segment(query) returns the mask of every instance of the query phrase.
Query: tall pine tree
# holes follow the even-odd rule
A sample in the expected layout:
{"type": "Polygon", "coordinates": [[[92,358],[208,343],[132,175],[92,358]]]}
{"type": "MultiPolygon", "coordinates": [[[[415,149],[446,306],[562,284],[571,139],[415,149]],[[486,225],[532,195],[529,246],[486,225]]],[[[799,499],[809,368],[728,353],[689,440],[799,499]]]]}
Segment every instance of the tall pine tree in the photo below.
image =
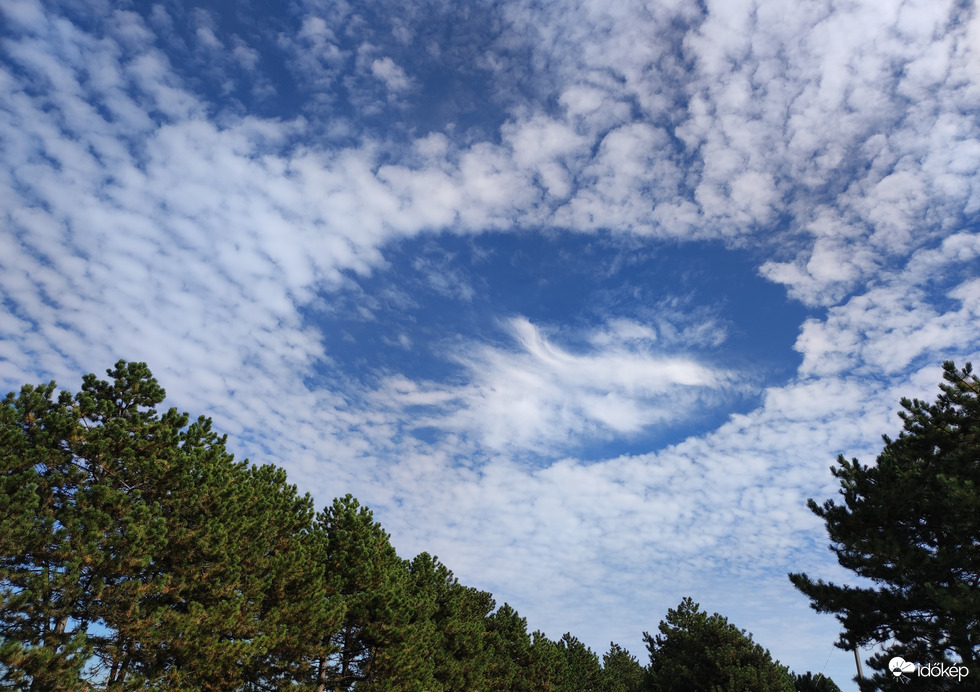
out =
{"type": "Polygon", "coordinates": [[[531,637],[527,630],[527,621],[506,603],[487,617],[486,632],[484,647],[488,657],[488,665],[485,673],[486,689],[492,692],[505,692],[534,689],[528,686],[527,675],[531,665],[531,637]]]}
{"type": "Polygon", "coordinates": [[[482,688],[483,673],[488,660],[483,649],[487,615],[493,610],[494,604],[491,594],[460,585],[449,569],[436,558],[424,552],[415,557],[409,566],[413,583],[416,636],[425,638],[425,658],[432,662],[433,690],[473,690],[482,688]]]}
{"type": "Polygon", "coordinates": [[[793,681],[786,668],[771,658],[769,652],[751,640],[751,636],[731,624],[720,614],[707,615],[689,598],[685,598],[677,608],[669,610],[666,619],[659,624],[659,634],[654,637],[644,632],[650,656],[650,662],[647,689],[654,692],[794,692],[793,681]]]}
{"type": "Polygon", "coordinates": [[[607,688],[604,683],[601,666],[597,655],[581,641],[570,633],[565,633],[558,643],[563,652],[566,663],[567,675],[567,681],[564,688],[570,692],[606,692],[607,688]]]}
{"type": "MultiPolygon", "coordinates": [[[[881,689],[893,683],[886,664],[895,655],[919,664],[956,662],[970,667],[972,676],[980,677],[980,460],[980,382],[968,365],[959,372],[952,362],[946,362],[940,396],[934,404],[905,399],[901,401],[904,430],[897,439],[884,438],[884,449],[872,466],[840,457],[832,472],[840,482],[842,503],[808,501],[809,508],[826,522],[832,549],[841,565],[874,584],[870,586],[842,586],[812,579],[806,574],[790,574],[790,581],[809,598],[816,611],[834,613],[844,627],[837,645],[845,650],[875,642],[885,648],[868,662],[875,674],[861,685],[864,690],[881,689]]],[[[942,687],[943,682],[910,678],[916,686],[942,687]]],[[[962,684],[978,685],[976,679],[962,684]]]]}
{"type": "Polygon", "coordinates": [[[316,518],[325,538],[325,552],[321,557],[328,590],[340,602],[343,614],[339,629],[331,634],[318,664],[323,690],[414,690],[422,692],[431,685],[432,667],[423,654],[424,632],[414,617],[410,575],[407,565],[397,555],[385,530],[373,518],[372,512],[349,495],[337,499],[316,518]]]}
{"type": "Polygon", "coordinates": [[[602,689],[608,692],[638,692],[642,690],[645,678],[645,671],[634,656],[618,645],[611,641],[609,650],[603,657],[602,689]]]}
{"type": "Polygon", "coordinates": [[[42,387],[24,386],[18,396],[9,393],[0,409],[0,674],[5,685],[32,690],[78,689],[81,671],[92,651],[85,624],[90,600],[87,589],[99,587],[104,578],[100,573],[101,553],[107,526],[98,524],[100,517],[87,517],[85,530],[79,530],[82,519],[75,510],[75,497],[88,478],[84,470],[75,465],[70,445],[79,435],[79,412],[70,394],[64,391],[57,396],[54,382],[42,387]]]}
{"type": "Polygon", "coordinates": [[[55,393],[55,385],[23,388],[19,396],[8,395],[0,412],[0,668],[6,682],[28,689],[77,689],[92,681],[111,690],[155,688],[225,690],[263,679],[303,679],[294,662],[295,634],[327,621],[322,571],[309,565],[307,539],[313,516],[311,498],[298,496],[281,470],[235,462],[205,417],[189,424],[187,415],[172,409],[160,416],[154,408],[166,395],[143,363],[118,362],[107,381],[86,375],[79,394],[55,393]]]}

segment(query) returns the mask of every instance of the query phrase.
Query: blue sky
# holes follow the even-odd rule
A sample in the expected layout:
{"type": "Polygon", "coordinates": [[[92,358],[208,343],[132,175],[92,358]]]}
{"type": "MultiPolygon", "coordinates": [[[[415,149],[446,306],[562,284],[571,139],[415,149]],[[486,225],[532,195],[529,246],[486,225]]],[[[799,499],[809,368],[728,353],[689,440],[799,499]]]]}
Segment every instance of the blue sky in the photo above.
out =
{"type": "Polygon", "coordinates": [[[7,390],[53,378],[68,389],[121,358],[149,362],[176,407],[212,416],[238,456],[282,465],[321,505],[348,491],[373,508],[404,558],[423,550],[438,554],[464,583],[491,591],[554,638],[569,630],[602,654],[612,639],[646,661],[640,637],[686,595],[731,618],[795,670],[830,673],[846,690],[854,661],[834,648],[836,621],[813,613],[784,577],[791,569],[845,581],[804,501],[835,493],[828,469],[838,453],[873,459],[883,433],[895,434],[900,396],[934,397],[943,359],[976,360],[980,305],[980,20],[972,6],[938,0],[606,2],[123,2],[4,0],[0,7],[0,381],[7,390]]]}

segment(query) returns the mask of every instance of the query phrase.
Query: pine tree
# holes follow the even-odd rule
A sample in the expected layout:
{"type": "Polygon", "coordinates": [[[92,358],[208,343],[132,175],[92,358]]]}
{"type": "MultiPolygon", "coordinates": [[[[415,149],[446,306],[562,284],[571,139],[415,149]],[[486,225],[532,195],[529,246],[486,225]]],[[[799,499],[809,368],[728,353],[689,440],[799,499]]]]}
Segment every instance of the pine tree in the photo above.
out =
{"type": "Polygon", "coordinates": [[[608,692],[638,692],[642,690],[645,677],[644,670],[635,657],[618,645],[611,641],[609,650],[603,657],[602,689],[608,692]]]}
{"type": "Polygon", "coordinates": [[[55,385],[23,388],[19,396],[8,395],[0,412],[0,613],[0,664],[7,682],[33,689],[77,689],[94,680],[111,690],[154,688],[221,690],[238,688],[251,679],[294,679],[302,673],[293,662],[295,634],[325,620],[322,574],[305,559],[313,511],[310,497],[299,497],[280,469],[236,463],[205,417],[188,425],[188,416],[171,409],[160,417],[154,408],[166,396],[144,364],[119,361],[106,382],[89,374],[77,396],[64,392],[54,399],[55,385]]]}
{"type": "Polygon", "coordinates": [[[487,661],[483,648],[487,615],[493,610],[494,604],[490,594],[461,585],[446,566],[427,553],[421,553],[413,559],[409,567],[413,583],[416,636],[425,638],[425,657],[432,662],[433,689],[450,691],[480,689],[487,661]]]}
{"type": "Polygon", "coordinates": [[[333,634],[318,664],[324,690],[416,690],[422,692],[433,683],[431,665],[423,656],[424,633],[414,626],[410,576],[407,565],[397,555],[386,532],[373,518],[373,513],[350,495],[337,499],[318,516],[317,521],[326,538],[323,566],[328,589],[340,602],[343,614],[339,629],[333,634]]]}
{"type": "Polygon", "coordinates": [[[529,656],[529,665],[521,669],[515,689],[549,692],[570,692],[572,683],[571,674],[565,652],[561,644],[551,640],[541,631],[534,631],[531,636],[531,645],[528,652],[529,656]]]}
{"type": "Polygon", "coordinates": [[[650,663],[647,689],[657,692],[793,692],[793,682],[786,668],[772,659],[768,651],[752,641],[751,635],[731,624],[719,614],[707,615],[689,598],[685,598],[677,608],[669,610],[666,619],[659,624],[660,633],[656,637],[643,633],[650,655],[650,663]]]}
{"type": "MultiPolygon", "coordinates": [[[[895,655],[916,663],[961,663],[980,676],[980,417],[980,382],[968,365],[961,371],[947,361],[940,395],[934,404],[905,399],[901,401],[904,430],[896,440],[884,437],[884,448],[873,466],[840,457],[832,475],[840,480],[843,503],[808,501],[809,508],[826,522],[832,549],[841,565],[875,585],[866,587],[839,586],[801,574],[790,574],[791,582],[811,599],[811,604],[817,611],[835,613],[844,627],[837,646],[848,649],[874,642],[885,648],[868,662],[875,674],[861,689],[883,689],[890,677],[886,664],[895,655]]],[[[911,678],[915,686],[943,687],[939,681],[911,678]]]]}
{"type": "Polygon", "coordinates": [[[604,684],[602,668],[597,655],[576,637],[566,632],[558,643],[563,653],[566,662],[567,678],[566,689],[570,692],[606,692],[607,688],[604,684]]]}
{"type": "Polygon", "coordinates": [[[79,524],[72,502],[86,474],[74,465],[69,443],[78,433],[78,413],[70,394],[63,392],[55,399],[55,383],[44,386],[24,386],[19,395],[8,394],[0,411],[0,639],[0,671],[4,683],[23,689],[78,689],[81,671],[92,650],[83,625],[87,610],[86,582],[96,578],[102,530],[92,526],[89,535],[72,530],[79,524]]]}
{"type": "Polygon", "coordinates": [[[795,676],[794,684],[796,692],[841,692],[840,688],[829,678],[821,674],[814,675],[808,671],[806,674],[795,676]]]}
{"type": "Polygon", "coordinates": [[[313,505],[309,495],[299,496],[294,486],[287,484],[285,471],[272,465],[250,468],[248,482],[239,487],[247,497],[248,515],[239,525],[241,552],[243,581],[242,592],[248,595],[252,637],[263,646],[242,669],[245,689],[280,690],[294,683],[315,687],[316,659],[321,650],[320,643],[313,634],[338,631],[343,613],[340,601],[328,597],[327,585],[318,549],[318,537],[312,529],[313,505]]]}
{"type": "Polygon", "coordinates": [[[485,672],[486,688],[489,692],[508,692],[520,690],[533,690],[528,685],[526,674],[531,664],[531,637],[527,630],[526,619],[520,616],[510,605],[506,603],[487,617],[485,644],[484,648],[488,656],[488,665],[485,672]]]}

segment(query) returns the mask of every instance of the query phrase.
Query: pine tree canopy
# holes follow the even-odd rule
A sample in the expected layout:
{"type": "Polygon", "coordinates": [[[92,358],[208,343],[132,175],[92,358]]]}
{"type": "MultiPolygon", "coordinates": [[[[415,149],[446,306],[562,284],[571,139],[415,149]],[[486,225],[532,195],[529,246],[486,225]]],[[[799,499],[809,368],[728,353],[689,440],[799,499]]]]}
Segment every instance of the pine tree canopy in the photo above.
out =
{"type": "MultiPolygon", "coordinates": [[[[814,609],[835,614],[843,627],[838,646],[848,649],[874,643],[884,648],[868,662],[875,673],[862,689],[884,689],[895,684],[886,664],[895,656],[920,664],[959,663],[970,667],[972,677],[980,677],[980,490],[980,382],[969,365],[960,370],[947,361],[940,395],[934,404],[904,398],[901,402],[904,429],[897,439],[884,438],[884,448],[873,466],[840,457],[831,472],[840,482],[841,503],[830,500],[820,505],[810,499],[809,508],[825,521],[833,550],[841,565],[862,578],[861,586],[838,585],[810,578],[807,574],[790,574],[791,583],[810,598],[814,609]]],[[[930,689],[963,689],[980,681],[969,679],[957,683],[929,682],[930,689]]],[[[913,683],[924,689],[925,682],[912,678],[913,683]]]]}
{"type": "Polygon", "coordinates": [[[606,692],[640,692],[643,688],[645,677],[645,671],[634,656],[614,642],[610,642],[610,650],[603,657],[603,679],[602,689],[606,692]]]}
{"type": "Polygon", "coordinates": [[[796,692],[841,692],[840,688],[829,678],[821,674],[814,675],[809,672],[803,675],[796,675],[794,683],[796,692]]]}
{"type": "Polygon", "coordinates": [[[143,363],[118,362],[105,381],[86,375],[79,394],[55,393],[55,385],[27,386],[5,398],[0,416],[0,683],[28,689],[78,689],[90,681],[108,689],[170,688],[227,690],[277,677],[301,675],[296,633],[322,626],[326,619],[323,577],[309,567],[306,533],[313,519],[312,501],[287,484],[283,470],[234,461],[207,418],[194,421],[172,409],[160,416],[154,408],[166,395],[143,363]]]}
{"type": "Polygon", "coordinates": [[[658,636],[644,635],[650,655],[647,689],[656,692],[793,692],[793,681],[786,668],[772,659],[768,651],[752,641],[751,636],[731,624],[719,614],[707,615],[691,598],[685,598],[677,608],[669,610],[665,620],[660,623],[658,636]]]}
{"type": "MultiPolygon", "coordinates": [[[[602,659],[570,632],[555,641],[540,631],[529,632],[526,619],[507,603],[497,609],[492,594],[460,584],[448,567],[424,551],[410,560],[401,559],[372,511],[347,494],[315,514],[312,497],[299,494],[280,467],[235,461],[209,419],[169,410],[157,412],[166,395],[145,364],[119,361],[105,379],[85,375],[80,392],[58,391],[54,383],[25,387],[6,396],[0,407],[0,689],[59,691],[195,690],[220,692],[630,692],[670,690],[791,690],[786,672],[768,653],[719,615],[707,616],[689,599],[670,611],[655,640],[647,636],[652,665],[646,671],[629,652],[614,644],[602,659]]],[[[960,510],[973,495],[962,476],[947,473],[940,483],[960,510]]],[[[948,517],[960,527],[970,518],[948,517]]],[[[951,549],[947,539],[936,551],[951,549]]]]}

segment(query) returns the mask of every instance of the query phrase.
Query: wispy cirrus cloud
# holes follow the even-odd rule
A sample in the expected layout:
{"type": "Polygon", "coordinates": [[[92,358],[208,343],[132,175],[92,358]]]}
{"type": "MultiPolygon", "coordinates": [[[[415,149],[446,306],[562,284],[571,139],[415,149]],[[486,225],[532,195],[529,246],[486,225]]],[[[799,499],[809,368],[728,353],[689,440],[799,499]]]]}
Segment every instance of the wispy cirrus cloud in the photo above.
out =
{"type": "MultiPolygon", "coordinates": [[[[448,354],[466,370],[465,384],[449,388],[432,383],[415,383],[400,377],[390,380],[381,392],[396,409],[415,409],[418,426],[430,426],[473,438],[485,454],[501,451],[520,454],[575,447],[584,439],[634,435],[649,427],[661,428],[685,419],[700,407],[717,405],[727,391],[739,388],[738,374],[708,365],[690,357],[660,354],[649,348],[651,328],[635,325],[629,338],[610,340],[610,329],[593,336],[592,341],[603,345],[585,353],[574,353],[555,344],[525,317],[514,317],[506,325],[517,349],[487,345],[472,345],[448,354]],[[438,406],[444,410],[433,413],[415,407],[438,406]]],[[[623,333],[624,323],[615,323],[613,333],[623,333]]]]}

